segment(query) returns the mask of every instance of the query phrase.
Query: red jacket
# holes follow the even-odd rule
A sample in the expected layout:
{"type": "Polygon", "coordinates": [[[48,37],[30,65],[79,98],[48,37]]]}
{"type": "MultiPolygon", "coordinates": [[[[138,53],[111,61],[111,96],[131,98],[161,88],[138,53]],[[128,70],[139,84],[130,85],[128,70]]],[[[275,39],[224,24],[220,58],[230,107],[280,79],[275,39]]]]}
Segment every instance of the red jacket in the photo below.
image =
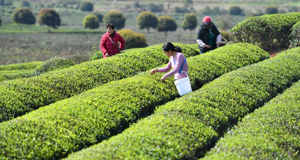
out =
{"type": "Polygon", "coordinates": [[[106,58],[105,53],[108,53],[109,55],[110,56],[115,55],[119,53],[118,48],[113,44],[109,38],[110,37],[117,46],[119,41],[120,43],[119,47],[122,51],[124,49],[125,43],[125,42],[122,36],[116,32],[115,31],[113,37],[107,33],[106,33],[102,36],[100,44],[100,48],[103,54],[103,58],[106,58]]]}

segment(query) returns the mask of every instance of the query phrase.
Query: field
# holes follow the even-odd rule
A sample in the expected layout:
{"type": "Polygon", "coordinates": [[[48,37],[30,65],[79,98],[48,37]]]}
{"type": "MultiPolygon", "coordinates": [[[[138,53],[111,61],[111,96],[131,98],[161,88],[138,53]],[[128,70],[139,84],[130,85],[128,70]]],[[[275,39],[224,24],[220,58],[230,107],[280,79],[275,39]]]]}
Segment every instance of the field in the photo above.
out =
{"type": "Polygon", "coordinates": [[[5,1],[6,6],[0,5],[0,14],[3,21],[0,32],[0,159],[71,159],[198,159],[220,159],[224,160],[239,159],[285,159],[294,160],[300,158],[300,125],[299,121],[300,109],[300,42],[294,46],[290,42],[298,40],[300,33],[295,26],[300,22],[300,12],[291,12],[298,10],[299,2],[295,0],[284,2],[277,0],[265,1],[258,4],[258,0],[241,1],[237,0],[209,1],[194,0],[193,7],[188,8],[197,15],[198,26],[207,9],[203,2],[216,10],[219,14],[212,14],[212,18],[219,28],[230,33],[230,38],[235,39],[224,46],[200,55],[196,40],[197,30],[184,30],[180,27],[174,32],[163,33],[150,28],[150,33],[137,27],[136,18],[142,8],[136,9],[137,2],[142,6],[148,6],[152,3],[166,7],[163,11],[154,13],[158,16],[169,15],[175,18],[179,27],[184,17],[184,13],[174,13],[174,7],[184,5],[185,0],[149,1],[122,1],[110,0],[94,1],[95,9],[104,13],[113,9],[120,10],[127,18],[125,28],[145,35],[148,46],[143,48],[131,48],[122,53],[109,58],[89,59],[98,50],[101,37],[105,32],[104,25],[100,23],[100,28],[93,30],[83,28],[82,19],[90,12],[83,12],[76,9],[81,1],[61,0],[50,0],[44,1],[28,0],[35,15],[44,7],[53,7],[61,14],[62,24],[57,30],[43,26],[15,24],[10,18],[11,11],[22,4],[21,0],[5,1]],[[173,42],[182,49],[188,64],[188,74],[192,92],[182,96],[178,93],[172,76],[163,81],[159,80],[165,73],[149,74],[152,69],[165,67],[169,59],[160,48],[167,41],[173,42]],[[229,15],[228,10],[233,4],[244,8],[244,15],[229,15]],[[270,5],[277,6],[282,14],[262,14],[264,9],[270,5]]]}

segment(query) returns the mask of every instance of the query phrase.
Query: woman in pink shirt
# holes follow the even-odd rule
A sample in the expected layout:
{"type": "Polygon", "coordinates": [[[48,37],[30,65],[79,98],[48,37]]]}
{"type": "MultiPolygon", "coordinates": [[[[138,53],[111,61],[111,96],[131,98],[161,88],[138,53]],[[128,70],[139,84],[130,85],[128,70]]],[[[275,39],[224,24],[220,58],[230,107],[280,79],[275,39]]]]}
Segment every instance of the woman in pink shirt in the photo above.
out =
{"type": "Polygon", "coordinates": [[[182,52],[179,46],[176,46],[176,47],[170,42],[168,42],[164,44],[162,48],[165,54],[170,58],[169,62],[166,67],[157,69],[154,69],[150,71],[151,74],[155,74],[157,72],[166,72],[173,68],[173,70],[165,74],[161,79],[161,81],[164,81],[166,78],[171,76],[174,75],[174,79],[176,80],[187,77],[188,71],[188,65],[185,56],[180,52],[182,52]]]}

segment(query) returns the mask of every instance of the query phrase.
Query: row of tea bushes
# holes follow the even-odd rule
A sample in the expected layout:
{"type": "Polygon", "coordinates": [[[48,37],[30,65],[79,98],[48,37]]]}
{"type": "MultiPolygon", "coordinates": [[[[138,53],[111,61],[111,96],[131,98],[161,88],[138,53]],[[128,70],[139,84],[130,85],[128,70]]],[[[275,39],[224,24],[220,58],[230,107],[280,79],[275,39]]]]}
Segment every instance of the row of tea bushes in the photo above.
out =
{"type": "Polygon", "coordinates": [[[24,63],[14,64],[4,65],[0,65],[0,72],[2,71],[17,70],[21,70],[34,69],[39,66],[42,65],[43,62],[30,62],[28,63],[24,63]]]}
{"type": "Polygon", "coordinates": [[[0,71],[0,82],[7,80],[15,79],[20,78],[27,78],[32,76],[35,75],[35,71],[37,70],[33,69],[26,69],[24,70],[8,70],[0,71]]]}
{"type": "Polygon", "coordinates": [[[280,49],[284,49],[288,48],[293,37],[290,37],[292,30],[293,25],[299,21],[300,21],[300,15],[299,11],[294,13],[277,14],[258,16],[252,17],[239,23],[231,29],[235,41],[240,42],[245,42],[259,45],[262,49],[271,51],[275,49],[273,48],[280,49]]]}
{"type": "Polygon", "coordinates": [[[223,134],[228,128],[236,124],[238,120],[250,112],[261,106],[282,91],[287,88],[294,82],[300,78],[300,48],[297,48],[274,58],[230,72],[207,84],[200,89],[180,98],[159,107],[155,111],[152,115],[136,123],[120,134],[99,144],[71,155],[67,158],[74,160],[75,159],[175,159],[194,159],[203,156],[223,134]]]}
{"type": "Polygon", "coordinates": [[[299,132],[300,125],[299,121],[300,109],[300,81],[290,88],[282,94],[276,97],[264,106],[253,113],[245,117],[234,129],[229,131],[225,137],[218,142],[212,151],[210,151],[203,159],[223,159],[221,160],[230,159],[286,159],[294,159],[298,152],[299,155],[300,139],[300,130],[299,132]]]}
{"type": "MultiPolygon", "coordinates": [[[[1,144],[0,157],[22,159],[30,159],[34,157],[38,159],[56,159],[64,157],[70,153],[92,145],[123,131],[130,124],[143,117],[152,113],[155,107],[174,99],[179,96],[176,89],[172,78],[168,78],[165,82],[160,82],[161,74],[150,75],[148,71],[135,76],[117,81],[111,82],[85,92],[81,94],[55,103],[41,108],[25,115],[0,124],[0,142],[1,144]]],[[[191,80],[192,87],[195,89],[229,71],[269,58],[269,54],[257,47],[249,44],[232,44],[202,55],[186,58],[189,65],[189,76],[191,80]]]]}
{"type": "MultiPolygon", "coordinates": [[[[44,106],[62,99],[64,99],[101,85],[106,83],[112,81],[135,75],[141,72],[168,62],[168,57],[164,55],[161,50],[162,45],[155,45],[148,48],[127,50],[127,53],[121,54],[105,59],[83,63],[64,69],[50,72],[37,76],[29,78],[7,81],[0,83],[0,105],[3,109],[0,110],[0,122],[19,116],[38,108],[44,106]],[[17,92],[13,94],[18,97],[13,97],[10,92],[6,92],[6,90],[11,90],[17,92]]],[[[199,52],[183,44],[176,44],[181,47],[186,57],[197,55],[199,52]]]]}

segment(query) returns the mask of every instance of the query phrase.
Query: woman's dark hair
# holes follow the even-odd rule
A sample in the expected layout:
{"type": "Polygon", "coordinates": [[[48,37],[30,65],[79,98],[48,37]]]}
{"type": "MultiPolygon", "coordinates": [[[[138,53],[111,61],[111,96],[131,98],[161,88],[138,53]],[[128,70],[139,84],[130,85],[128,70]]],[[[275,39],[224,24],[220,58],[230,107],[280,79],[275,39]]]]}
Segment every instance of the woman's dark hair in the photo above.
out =
{"type": "Polygon", "coordinates": [[[181,48],[178,46],[175,47],[171,42],[168,42],[164,44],[162,48],[164,52],[165,50],[166,52],[170,50],[172,51],[181,52],[182,52],[181,48]]]}
{"type": "Polygon", "coordinates": [[[114,25],[112,23],[108,23],[106,27],[107,28],[105,29],[110,28],[114,30],[114,25]]]}

